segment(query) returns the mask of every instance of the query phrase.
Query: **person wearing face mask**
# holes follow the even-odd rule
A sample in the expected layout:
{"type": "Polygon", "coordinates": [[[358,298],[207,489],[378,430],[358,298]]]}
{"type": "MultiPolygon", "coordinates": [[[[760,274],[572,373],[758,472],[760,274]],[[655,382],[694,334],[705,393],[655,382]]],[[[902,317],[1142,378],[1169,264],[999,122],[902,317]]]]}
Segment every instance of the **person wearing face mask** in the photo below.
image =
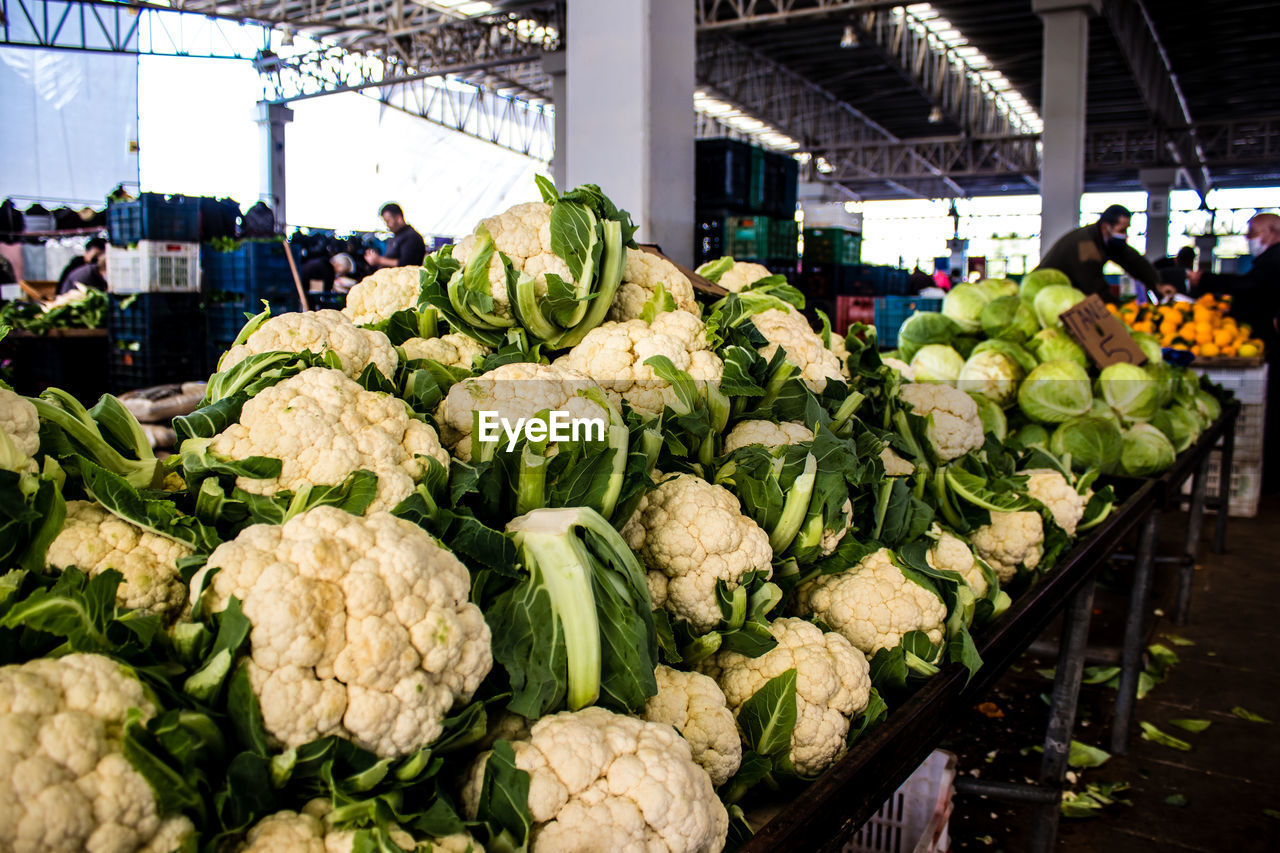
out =
{"type": "Polygon", "coordinates": [[[1276,329],[1277,317],[1280,313],[1280,215],[1272,213],[1258,213],[1249,220],[1246,236],[1253,263],[1248,272],[1240,275],[1216,274],[1193,269],[1188,275],[1193,297],[1209,292],[1218,295],[1230,294],[1232,298],[1230,314],[1240,321],[1250,323],[1257,337],[1263,341],[1270,359],[1280,343],[1280,334],[1276,329]]]}
{"type": "Polygon", "coordinates": [[[1074,230],[1061,237],[1042,257],[1038,268],[1055,269],[1067,274],[1074,286],[1086,294],[1097,294],[1106,301],[1114,301],[1102,269],[1108,261],[1113,261],[1132,277],[1151,289],[1155,289],[1159,282],[1159,276],[1153,265],[1127,243],[1127,234],[1132,212],[1120,205],[1111,205],[1104,210],[1097,222],[1074,230]]]}

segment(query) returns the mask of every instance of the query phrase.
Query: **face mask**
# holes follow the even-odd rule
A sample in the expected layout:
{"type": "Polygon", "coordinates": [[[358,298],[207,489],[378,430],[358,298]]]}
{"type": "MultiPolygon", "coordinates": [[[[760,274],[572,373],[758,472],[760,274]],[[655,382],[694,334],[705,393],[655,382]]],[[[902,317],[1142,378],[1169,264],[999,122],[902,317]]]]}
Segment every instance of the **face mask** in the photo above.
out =
{"type": "Polygon", "coordinates": [[[1268,247],[1264,245],[1261,237],[1252,237],[1248,239],[1248,248],[1251,256],[1256,257],[1263,253],[1268,247]]]}
{"type": "Polygon", "coordinates": [[[1107,241],[1109,247],[1115,249],[1124,246],[1127,241],[1125,235],[1117,234],[1112,234],[1107,241]]]}

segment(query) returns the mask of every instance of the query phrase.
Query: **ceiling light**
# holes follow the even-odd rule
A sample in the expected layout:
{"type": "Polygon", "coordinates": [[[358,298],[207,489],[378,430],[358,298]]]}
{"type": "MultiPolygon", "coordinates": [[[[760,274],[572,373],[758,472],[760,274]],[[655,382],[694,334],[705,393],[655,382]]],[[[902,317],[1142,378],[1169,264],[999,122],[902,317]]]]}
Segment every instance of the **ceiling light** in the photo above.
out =
{"type": "Polygon", "coordinates": [[[860,43],[859,38],[852,25],[846,25],[843,31],[842,37],[840,41],[840,47],[846,49],[858,47],[860,43]]]}
{"type": "Polygon", "coordinates": [[[816,168],[820,173],[829,174],[834,171],[834,168],[826,158],[819,156],[816,160],[816,168]]]}
{"type": "Polygon", "coordinates": [[[944,118],[943,113],[939,106],[934,105],[930,111],[927,119],[930,124],[937,124],[942,122],[944,118]]]}

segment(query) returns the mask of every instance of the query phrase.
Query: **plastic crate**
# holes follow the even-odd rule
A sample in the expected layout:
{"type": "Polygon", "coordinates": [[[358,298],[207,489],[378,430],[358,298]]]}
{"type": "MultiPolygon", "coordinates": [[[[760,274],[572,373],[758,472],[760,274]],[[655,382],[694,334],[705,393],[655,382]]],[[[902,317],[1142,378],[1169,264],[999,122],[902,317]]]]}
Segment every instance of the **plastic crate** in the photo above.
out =
{"type": "Polygon", "coordinates": [[[231,199],[220,199],[203,197],[198,199],[199,219],[199,240],[203,242],[219,238],[234,238],[238,232],[241,211],[238,203],[231,199]]]}
{"type": "Polygon", "coordinates": [[[180,351],[156,348],[141,341],[114,340],[109,351],[108,386],[113,393],[157,385],[197,380],[206,377],[205,368],[204,348],[200,341],[200,336],[195,334],[187,347],[180,351]]]}
{"type": "Polygon", "coordinates": [[[1265,403],[1267,395],[1267,385],[1269,372],[1267,363],[1257,367],[1247,368],[1194,368],[1201,374],[1213,382],[1232,392],[1241,403],[1247,406],[1252,404],[1265,403]]]}
{"type": "Polygon", "coordinates": [[[311,310],[321,310],[328,309],[341,310],[346,306],[347,293],[331,292],[312,292],[308,294],[308,301],[311,310]]]}
{"type": "Polygon", "coordinates": [[[758,209],[764,193],[764,151],[741,141],[728,139],[703,139],[696,142],[695,177],[695,193],[697,204],[702,207],[725,207],[744,212],[758,209]]]}
{"type": "Polygon", "coordinates": [[[806,261],[818,264],[858,265],[860,262],[862,235],[842,229],[827,229],[805,228],[804,233],[804,257],[806,261]]]}
{"type": "Polygon", "coordinates": [[[769,256],[794,260],[798,258],[799,224],[794,219],[789,220],[774,217],[771,222],[768,250],[769,256]]]}
{"type": "Polygon", "coordinates": [[[111,244],[125,246],[145,240],[196,242],[200,239],[200,198],[179,195],[167,196],[155,193],[142,193],[137,200],[125,202],[109,202],[107,212],[107,223],[111,244]]]}
{"type": "Polygon", "coordinates": [[[875,309],[875,301],[873,297],[865,296],[854,296],[842,295],[835,298],[836,313],[833,319],[833,330],[840,335],[846,334],[850,326],[855,323],[873,324],[875,309]]]}
{"type": "Polygon", "coordinates": [[[770,256],[770,237],[773,224],[769,217],[760,216],[750,217],[729,217],[726,221],[726,253],[739,260],[750,258],[762,258],[770,256]]]}
{"type": "Polygon", "coordinates": [[[767,151],[764,155],[765,172],[764,208],[766,213],[782,219],[792,219],[795,213],[797,202],[799,164],[794,157],[783,153],[767,151]]]}
{"type": "Polygon", "coordinates": [[[121,294],[165,292],[194,292],[200,290],[201,274],[199,259],[199,243],[163,242],[143,240],[132,248],[107,247],[107,276],[109,292],[121,294]]]}
{"type": "MultiPolygon", "coordinates": [[[[1259,510],[1263,472],[1261,455],[1245,456],[1236,451],[1233,455],[1233,463],[1230,475],[1228,498],[1228,514],[1233,517],[1254,518],[1259,510]]],[[[1211,453],[1206,480],[1206,495],[1217,496],[1221,477],[1221,453],[1215,450],[1211,453]]],[[[1192,488],[1192,477],[1184,482],[1182,489],[1184,495],[1190,495],[1192,488]]]]}
{"type": "Polygon", "coordinates": [[[199,293],[147,293],[124,296],[117,294],[109,295],[107,323],[109,339],[119,338],[159,343],[170,343],[181,346],[189,341],[193,329],[199,331],[203,320],[199,293]]]}
{"type": "Polygon", "coordinates": [[[874,324],[877,330],[877,337],[881,346],[889,348],[897,347],[898,331],[904,321],[916,312],[936,312],[941,310],[942,300],[895,295],[875,297],[875,315],[874,324]]]}
{"type": "MultiPolygon", "coordinates": [[[[238,295],[256,306],[262,298],[274,302],[287,297],[292,299],[292,310],[298,309],[296,288],[283,243],[279,241],[245,241],[232,251],[224,252],[207,245],[201,247],[200,256],[205,290],[238,295]]],[[[291,246],[296,264],[301,264],[300,250],[291,246]]]]}
{"type": "Polygon", "coordinates": [[[843,849],[844,853],[943,853],[949,849],[949,825],[956,772],[956,756],[944,750],[935,750],[868,822],[863,825],[843,849]]]}

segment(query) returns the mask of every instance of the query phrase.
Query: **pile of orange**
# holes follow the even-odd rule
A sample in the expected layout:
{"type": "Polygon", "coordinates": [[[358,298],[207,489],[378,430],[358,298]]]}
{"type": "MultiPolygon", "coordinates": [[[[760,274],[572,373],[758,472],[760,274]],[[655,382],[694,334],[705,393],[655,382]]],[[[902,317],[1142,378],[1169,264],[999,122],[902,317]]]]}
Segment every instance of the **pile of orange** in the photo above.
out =
{"type": "Polygon", "coordinates": [[[1230,297],[1216,297],[1207,293],[1192,303],[1151,306],[1129,302],[1119,307],[1109,305],[1110,310],[1136,332],[1144,332],[1158,337],[1162,347],[1189,350],[1198,357],[1255,357],[1263,355],[1263,343],[1251,335],[1251,328],[1228,315],[1230,297]]]}

